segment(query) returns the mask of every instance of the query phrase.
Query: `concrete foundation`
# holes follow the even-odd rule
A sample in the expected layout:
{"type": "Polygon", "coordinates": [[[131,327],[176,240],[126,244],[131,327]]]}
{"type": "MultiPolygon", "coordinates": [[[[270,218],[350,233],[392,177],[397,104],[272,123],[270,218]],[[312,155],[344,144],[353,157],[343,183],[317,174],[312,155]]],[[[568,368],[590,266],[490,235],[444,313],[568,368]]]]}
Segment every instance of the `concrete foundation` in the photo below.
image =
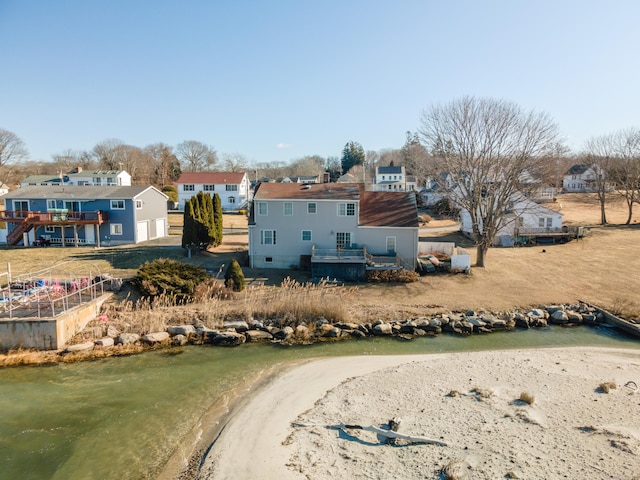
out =
{"type": "Polygon", "coordinates": [[[17,348],[44,350],[57,350],[62,349],[69,339],[82,330],[90,320],[96,318],[103,303],[113,294],[106,293],[95,299],[77,306],[53,318],[24,318],[0,319],[0,351],[6,351],[17,348]]]}

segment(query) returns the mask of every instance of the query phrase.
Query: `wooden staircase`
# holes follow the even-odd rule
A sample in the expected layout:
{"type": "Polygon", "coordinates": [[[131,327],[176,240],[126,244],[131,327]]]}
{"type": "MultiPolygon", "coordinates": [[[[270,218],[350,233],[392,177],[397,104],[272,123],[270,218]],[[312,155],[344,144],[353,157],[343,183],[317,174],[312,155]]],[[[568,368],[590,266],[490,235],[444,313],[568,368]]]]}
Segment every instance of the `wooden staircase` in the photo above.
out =
{"type": "Polygon", "coordinates": [[[29,217],[26,217],[19,223],[7,234],[6,240],[8,246],[14,246],[18,244],[22,240],[24,232],[29,232],[34,226],[29,217]]]}

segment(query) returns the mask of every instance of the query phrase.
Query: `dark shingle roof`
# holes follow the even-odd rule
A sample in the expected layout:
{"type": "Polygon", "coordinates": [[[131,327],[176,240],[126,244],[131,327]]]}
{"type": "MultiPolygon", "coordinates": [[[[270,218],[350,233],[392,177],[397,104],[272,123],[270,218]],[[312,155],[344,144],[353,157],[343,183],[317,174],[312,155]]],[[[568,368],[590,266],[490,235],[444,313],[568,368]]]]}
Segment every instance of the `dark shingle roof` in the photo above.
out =
{"type": "Polygon", "coordinates": [[[5,195],[4,199],[71,199],[84,200],[107,199],[129,199],[135,197],[144,191],[154,187],[146,186],[26,186],[15,190],[5,195]]]}
{"type": "Polygon", "coordinates": [[[414,192],[371,192],[367,191],[362,194],[360,205],[360,226],[419,227],[417,209],[416,198],[414,192]]]}
{"type": "MultiPolygon", "coordinates": [[[[258,186],[254,196],[255,201],[272,199],[273,200],[333,200],[360,201],[359,224],[363,226],[418,227],[418,218],[415,194],[411,192],[382,192],[364,191],[362,184],[346,183],[336,183],[314,184],[307,187],[297,184],[269,183],[263,183],[258,186]]],[[[254,220],[250,218],[250,224],[254,220]]]]}
{"type": "Polygon", "coordinates": [[[580,164],[576,164],[578,165],[574,165],[567,171],[566,175],[575,175],[582,174],[592,167],[588,166],[590,165],[580,164]]]}

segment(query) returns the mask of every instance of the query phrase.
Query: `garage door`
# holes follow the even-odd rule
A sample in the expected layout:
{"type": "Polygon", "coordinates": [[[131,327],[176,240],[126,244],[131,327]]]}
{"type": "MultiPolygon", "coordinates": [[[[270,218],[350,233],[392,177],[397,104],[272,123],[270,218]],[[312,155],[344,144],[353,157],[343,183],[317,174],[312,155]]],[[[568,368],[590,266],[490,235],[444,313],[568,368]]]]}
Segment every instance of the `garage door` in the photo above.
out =
{"type": "Polygon", "coordinates": [[[165,236],[165,219],[161,218],[160,219],[156,219],[156,230],[155,235],[156,233],[156,238],[161,238],[165,236]]]}
{"type": "Polygon", "coordinates": [[[137,243],[142,242],[148,240],[148,223],[145,221],[141,222],[137,222],[137,237],[136,241],[137,243]]]}

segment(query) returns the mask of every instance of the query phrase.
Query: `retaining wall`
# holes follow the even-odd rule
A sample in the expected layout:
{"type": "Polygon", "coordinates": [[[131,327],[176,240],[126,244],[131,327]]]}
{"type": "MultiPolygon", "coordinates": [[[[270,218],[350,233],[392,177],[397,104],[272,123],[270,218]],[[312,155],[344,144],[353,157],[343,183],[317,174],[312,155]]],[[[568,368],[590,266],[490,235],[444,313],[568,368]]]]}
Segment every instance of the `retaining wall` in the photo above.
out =
{"type": "Polygon", "coordinates": [[[83,329],[91,319],[96,318],[103,303],[113,294],[106,293],[95,299],[73,308],[54,318],[17,318],[0,320],[0,351],[5,351],[16,348],[44,350],[57,350],[62,348],[72,337],[83,329]]]}

